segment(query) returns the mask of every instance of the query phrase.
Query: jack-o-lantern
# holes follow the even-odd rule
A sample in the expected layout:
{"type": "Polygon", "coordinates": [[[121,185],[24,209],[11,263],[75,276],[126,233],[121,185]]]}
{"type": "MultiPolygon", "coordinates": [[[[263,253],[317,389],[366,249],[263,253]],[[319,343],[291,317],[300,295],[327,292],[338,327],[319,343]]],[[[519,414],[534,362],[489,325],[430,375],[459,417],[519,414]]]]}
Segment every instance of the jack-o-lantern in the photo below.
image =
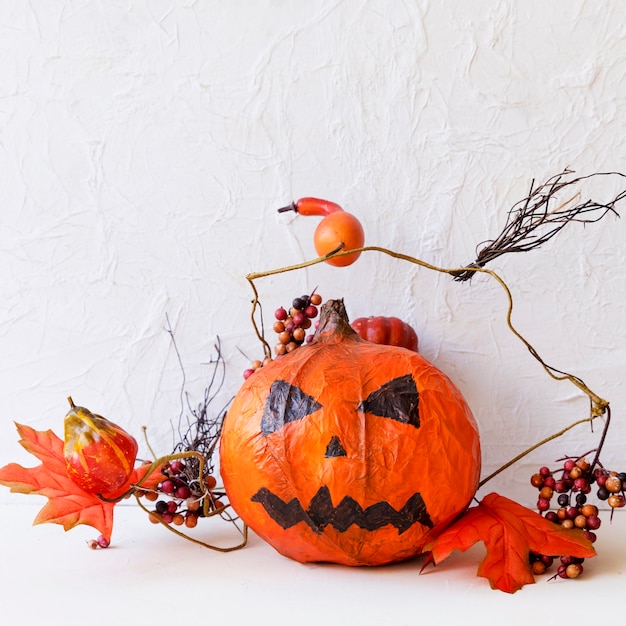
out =
{"type": "Polygon", "coordinates": [[[480,448],[477,427],[466,401],[448,378],[419,354],[404,348],[378,345],[362,340],[350,327],[342,301],[331,301],[322,307],[319,327],[313,341],[260,368],[244,382],[225,417],[220,446],[221,472],[228,498],[235,511],[250,528],[282,554],[302,562],[321,561],[353,565],[379,565],[417,556],[427,541],[465,509],[477,490],[480,467],[480,448]]]}

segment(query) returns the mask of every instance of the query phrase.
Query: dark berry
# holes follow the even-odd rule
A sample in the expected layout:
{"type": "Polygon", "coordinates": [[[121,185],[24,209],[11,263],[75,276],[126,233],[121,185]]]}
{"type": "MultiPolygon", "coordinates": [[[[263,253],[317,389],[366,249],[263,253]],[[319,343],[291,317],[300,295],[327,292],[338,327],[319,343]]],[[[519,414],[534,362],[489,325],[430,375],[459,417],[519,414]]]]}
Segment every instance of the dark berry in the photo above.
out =
{"type": "Polygon", "coordinates": [[[177,459],[175,459],[169,463],[169,470],[171,474],[176,475],[181,474],[184,470],[184,464],[181,460],[177,459]]]}
{"type": "Polygon", "coordinates": [[[576,491],[584,491],[588,488],[588,483],[587,479],[581,476],[575,479],[573,485],[573,490],[576,491]]]}
{"type": "Polygon", "coordinates": [[[563,493],[567,491],[567,487],[566,483],[562,480],[557,480],[554,486],[554,490],[558,493],[563,493]]]}
{"type": "Polygon", "coordinates": [[[275,312],[275,318],[280,321],[283,321],[287,319],[288,315],[287,311],[282,307],[279,307],[275,312]]]}
{"type": "Polygon", "coordinates": [[[298,327],[302,325],[306,318],[305,314],[301,312],[296,312],[292,317],[292,318],[294,325],[298,327]]]}
{"type": "Polygon", "coordinates": [[[548,510],[550,506],[550,502],[548,499],[540,497],[537,502],[537,509],[542,512],[548,510]]]}
{"type": "Polygon", "coordinates": [[[312,319],[316,317],[318,313],[318,311],[317,307],[313,305],[310,305],[305,308],[304,312],[307,317],[312,319]]]}
{"type": "Polygon", "coordinates": [[[600,518],[596,515],[590,515],[587,519],[587,528],[592,531],[596,530],[601,526],[601,522],[600,518]]]}
{"type": "Polygon", "coordinates": [[[159,491],[160,491],[165,494],[169,495],[173,495],[175,488],[175,484],[173,480],[168,479],[168,480],[163,481],[159,486],[159,491]]]}
{"type": "Polygon", "coordinates": [[[177,485],[175,492],[175,496],[180,499],[186,499],[191,496],[191,491],[187,485],[179,485],[178,487],[177,485]]]}

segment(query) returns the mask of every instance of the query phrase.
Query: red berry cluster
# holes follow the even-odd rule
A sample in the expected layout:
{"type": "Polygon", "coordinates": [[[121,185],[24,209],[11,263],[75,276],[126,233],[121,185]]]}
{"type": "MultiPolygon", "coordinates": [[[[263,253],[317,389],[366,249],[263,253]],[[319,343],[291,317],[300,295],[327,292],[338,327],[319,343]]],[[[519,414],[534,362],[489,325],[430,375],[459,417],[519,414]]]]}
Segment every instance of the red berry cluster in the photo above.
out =
{"type": "MultiPolygon", "coordinates": [[[[599,500],[607,501],[612,509],[623,507],[626,503],[624,491],[626,484],[626,473],[611,472],[601,467],[594,468],[584,457],[564,459],[561,467],[554,471],[547,467],[541,467],[539,471],[531,476],[531,484],[538,489],[537,510],[547,519],[565,528],[580,528],[587,539],[593,543],[597,537],[596,532],[601,525],[598,507],[588,502],[588,496],[596,484],[596,495],[599,500]],[[556,493],[558,508],[551,510],[552,500],[556,493]]],[[[567,556],[562,556],[556,576],[563,578],[577,578],[582,572],[584,559],[567,556]]],[[[553,556],[530,553],[530,562],[533,573],[540,574],[548,570],[554,560],[553,556]]]]}
{"type": "MultiPolygon", "coordinates": [[[[564,556],[560,558],[556,576],[563,578],[576,578],[582,574],[584,569],[583,566],[584,559],[570,556],[564,556]]],[[[537,554],[530,552],[530,563],[533,574],[538,575],[543,574],[550,569],[554,562],[555,557],[537,554]]]]}
{"type": "Polygon", "coordinates": [[[161,522],[194,529],[198,522],[198,518],[205,515],[205,498],[207,501],[209,510],[215,511],[223,507],[218,494],[212,491],[216,485],[216,479],[211,475],[204,478],[204,486],[208,491],[204,493],[198,493],[198,479],[190,480],[186,472],[186,466],[183,461],[176,459],[166,464],[162,470],[165,479],[158,484],[156,490],[142,490],[138,495],[155,504],[153,509],[150,513],[150,520],[154,523],[161,522]]]}
{"type": "MultiPolygon", "coordinates": [[[[306,334],[313,325],[313,321],[318,315],[319,311],[318,307],[322,302],[322,297],[314,291],[309,295],[304,295],[294,299],[290,308],[279,307],[274,314],[275,320],[272,328],[277,335],[278,342],[274,347],[274,354],[277,359],[293,351],[304,343],[312,341],[313,333],[306,334]]],[[[263,361],[257,360],[252,362],[250,368],[246,369],[243,374],[246,379],[258,369],[273,359],[267,358],[263,361]]]]}
{"type": "Polygon", "coordinates": [[[313,292],[310,296],[306,295],[294,299],[289,311],[282,307],[275,311],[275,322],[272,329],[278,334],[278,342],[274,349],[276,356],[281,356],[294,350],[307,340],[311,341],[313,334],[307,336],[306,332],[312,325],[312,320],[318,316],[318,307],[322,301],[322,297],[317,293],[313,292]]]}

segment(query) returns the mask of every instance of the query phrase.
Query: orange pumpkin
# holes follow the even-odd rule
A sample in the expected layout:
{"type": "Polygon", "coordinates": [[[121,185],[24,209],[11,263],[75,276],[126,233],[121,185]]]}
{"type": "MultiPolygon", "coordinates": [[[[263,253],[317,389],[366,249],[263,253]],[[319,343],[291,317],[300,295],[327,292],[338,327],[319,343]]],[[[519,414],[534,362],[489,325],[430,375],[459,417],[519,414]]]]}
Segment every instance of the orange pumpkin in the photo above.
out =
{"type": "Polygon", "coordinates": [[[418,338],[414,329],[408,324],[396,317],[372,316],[358,318],[351,323],[352,327],[361,338],[374,343],[404,347],[414,351],[418,351],[418,338]]]}
{"type": "Polygon", "coordinates": [[[467,507],[477,488],[480,469],[480,448],[477,427],[467,403],[449,379],[417,353],[404,348],[379,345],[362,340],[349,325],[342,301],[330,301],[322,307],[319,328],[313,341],[259,369],[242,384],[224,421],[220,446],[221,474],[232,507],[249,527],[282,554],[302,562],[322,561],[353,565],[379,565],[419,555],[426,542],[467,507]]]}

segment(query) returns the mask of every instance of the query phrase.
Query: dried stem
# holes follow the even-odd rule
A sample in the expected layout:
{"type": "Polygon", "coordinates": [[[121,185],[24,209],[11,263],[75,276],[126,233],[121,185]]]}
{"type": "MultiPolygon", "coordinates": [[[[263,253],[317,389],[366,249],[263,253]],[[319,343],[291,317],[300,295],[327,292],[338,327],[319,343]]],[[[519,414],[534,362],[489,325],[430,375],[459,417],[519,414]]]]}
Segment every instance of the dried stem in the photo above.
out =
{"type": "Polygon", "coordinates": [[[600,454],[607,436],[608,430],[610,424],[611,416],[611,410],[610,406],[606,406],[606,416],[605,425],[597,448],[596,449],[596,453],[592,462],[590,466],[590,473],[592,473],[594,469],[599,463],[600,454]]]}
{"type": "Polygon", "coordinates": [[[149,441],[149,439],[147,435],[147,428],[144,424],[141,428],[143,433],[145,444],[153,458],[153,459],[157,459],[157,455],[153,449],[149,441]]]}
{"type": "MultiPolygon", "coordinates": [[[[242,536],[242,540],[240,543],[233,546],[225,547],[216,546],[193,537],[180,531],[163,521],[160,517],[156,516],[141,502],[136,493],[136,499],[138,504],[142,510],[155,519],[168,530],[180,537],[209,549],[224,553],[234,551],[243,548],[247,544],[248,536],[248,526],[244,524],[241,532],[242,536]]],[[[221,510],[209,513],[206,517],[210,517],[214,515],[221,514],[221,510]]]]}
{"type": "Polygon", "coordinates": [[[299,264],[266,271],[248,274],[246,277],[254,292],[252,319],[257,335],[267,345],[256,325],[254,319],[254,312],[259,297],[254,281],[261,278],[295,270],[321,263],[331,256],[343,256],[357,252],[367,252],[374,251],[383,253],[397,259],[403,260],[427,269],[450,275],[456,278],[468,272],[474,273],[478,272],[486,274],[495,280],[502,287],[508,302],[506,317],[506,322],[509,329],[526,347],[534,358],[538,361],[549,376],[556,380],[567,380],[588,396],[590,400],[590,413],[588,417],[575,422],[569,426],[545,439],[519,454],[501,467],[492,474],[481,481],[480,486],[489,480],[541,446],[559,437],[572,428],[583,423],[591,422],[606,413],[609,403],[591,390],[579,377],[560,370],[546,363],[531,344],[515,327],[512,322],[513,300],[511,292],[504,280],[497,274],[491,270],[476,266],[470,266],[462,268],[447,268],[439,267],[408,255],[400,253],[379,246],[366,246],[348,251],[340,251],[299,264]]]}
{"type": "Polygon", "coordinates": [[[516,456],[501,466],[479,482],[479,488],[499,474],[510,467],[535,450],[544,445],[563,435],[570,430],[579,425],[592,422],[597,416],[591,416],[579,420],[573,423],[559,431],[543,439],[516,456]]]}
{"type": "MultiPolygon", "coordinates": [[[[180,452],[195,451],[200,453],[207,462],[205,475],[213,472],[212,458],[218,443],[221,432],[222,423],[230,400],[217,411],[211,412],[210,407],[222,388],[225,380],[225,364],[221,351],[221,343],[218,336],[215,345],[216,356],[210,360],[213,368],[201,402],[196,406],[192,406],[189,395],[186,389],[186,376],[181,356],[168,317],[166,330],[170,336],[182,375],[182,381],[180,394],[181,404],[173,452],[180,452]]],[[[198,462],[194,461],[187,466],[185,471],[190,481],[198,475],[199,469],[198,462]]]]}

